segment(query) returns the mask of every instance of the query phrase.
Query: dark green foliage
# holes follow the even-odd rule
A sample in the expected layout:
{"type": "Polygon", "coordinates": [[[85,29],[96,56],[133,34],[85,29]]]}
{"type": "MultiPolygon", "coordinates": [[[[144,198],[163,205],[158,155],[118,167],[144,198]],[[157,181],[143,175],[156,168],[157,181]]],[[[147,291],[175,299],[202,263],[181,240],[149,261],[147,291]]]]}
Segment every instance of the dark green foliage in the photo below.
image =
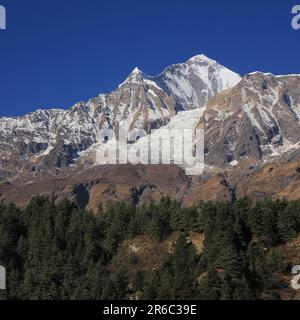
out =
{"type": "Polygon", "coordinates": [[[146,299],[181,300],[194,298],[194,294],[193,290],[195,279],[194,271],[196,266],[196,257],[195,250],[192,244],[188,244],[183,236],[180,236],[175,247],[174,255],[169,258],[158,271],[153,274],[150,282],[146,282],[143,288],[144,292],[143,298],[146,299]]]}
{"type": "Polygon", "coordinates": [[[146,299],[252,299],[259,298],[262,291],[272,287],[272,273],[285,273],[288,265],[278,246],[297,236],[300,231],[300,201],[293,202],[264,200],[253,204],[249,198],[241,199],[233,203],[201,203],[191,208],[181,208],[180,203],[164,197],[159,203],[138,207],[121,203],[101,210],[98,216],[81,209],[66,200],[57,205],[47,199],[39,197],[32,200],[25,210],[21,210],[12,205],[0,205],[0,264],[7,268],[7,292],[1,292],[0,299],[128,299],[132,293],[146,299]],[[129,279],[129,268],[138,268],[138,256],[128,255],[125,267],[111,272],[111,262],[121,242],[143,234],[159,241],[165,241],[174,231],[181,234],[175,245],[174,252],[156,270],[138,271],[129,279]],[[191,232],[205,233],[204,251],[200,256],[196,254],[194,246],[187,241],[187,235],[191,232]]]}
{"type": "Polygon", "coordinates": [[[287,241],[295,237],[296,236],[299,229],[299,218],[300,206],[298,202],[293,202],[286,204],[280,211],[278,215],[278,228],[279,234],[282,240],[283,241],[287,241]]]}
{"type": "Polygon", "coordinates": [[[272,248],[268,254],[267,257],[267,262],[270,269],[273,272],[283,273],[287,271],[288,267],[288,263],[285,260],[284,256],[282,252],[283,251],[278,248],[272,248]]]}
{"type": "Polygon", "coordinates": [[[102,299],[107,300],[121,300],[128,299],[128,278],[126,272],[126,270],[121,269],[116,271],[116,272],[111,274],[105,287],[103,292],[102,299]]]}

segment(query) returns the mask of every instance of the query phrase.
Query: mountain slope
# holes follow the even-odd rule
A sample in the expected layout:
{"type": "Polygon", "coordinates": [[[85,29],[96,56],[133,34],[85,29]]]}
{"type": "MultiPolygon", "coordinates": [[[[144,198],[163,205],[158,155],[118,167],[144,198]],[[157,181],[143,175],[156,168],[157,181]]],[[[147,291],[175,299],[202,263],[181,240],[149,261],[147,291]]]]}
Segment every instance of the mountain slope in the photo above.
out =
{"type": "Polygon", "coordinates": [[[204,55],[196,55],[186,62],[187,63],[173,65],[167,68],[157,77],[155,79],[169,94],[175,98],[179,106],[180,106],[185,110],[200,108],[206,105],[211,98],[221,91],[228,89],[236,85],[241,79],[239,75],[226,68],[215,61],[210,59],[204,55]]]}
{"type": "Polygon", "coordinates": [[[81,152],[87,149],[96,143],[104,144],[111,134],[108,129],[117,132],[121,121],[125,122],[132,133],[128,140],[134,142],[136,138],[136,132],[141,129],[149,133],[154,128],[159,128],[167,123],[181,110],[201,108],[206,104],[209,98],[222,90],[227,89],[240,81],[240,76],[202,55],[193,58],[182,64],[173,65],[165,70],[161,75],[154,77],[147,76],[136,67],[126,79],[114,92],[102,94],[86,102],[80,102],[68,110],[39,110],[23,117],[13,118],[0,118],[0,179],[6,179],[22,181],[31,181],[38,177],[43,179],[49,175],[56,175],[64,173],[65,168],[74,165],[81,152]]]}
{"type": "Polygon", "coordinates": [[[224,167],[230,164],[235,165],[242,159],[252,161],[267,161],[270,157],[279,156],[283,153],[299,147],[300,137],[300,76],[293,75],[289,76],[277,76],[256,72],[245,76],[239,84],[231,89],[223,92],[211,99],[197,127],[205,130],[205,164],[224,167]]]}

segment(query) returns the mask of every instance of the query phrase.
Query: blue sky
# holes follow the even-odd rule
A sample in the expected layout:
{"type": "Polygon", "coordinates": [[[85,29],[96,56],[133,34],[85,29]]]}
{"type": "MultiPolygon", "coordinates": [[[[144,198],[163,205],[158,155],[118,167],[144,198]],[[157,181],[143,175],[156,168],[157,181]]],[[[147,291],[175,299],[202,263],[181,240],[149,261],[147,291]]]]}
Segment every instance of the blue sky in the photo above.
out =
{"type": "Polygon", "coordinates": [[[7,31],[0,30],[0,116],[10,116],[21,115],[39,108],[61,107],[68,108],[78,101],[85,100],[100,93],[113,90],[130,72],[136,65],[147,74],[158,74],[165,67],[173,63],[182,62],[194,55],[203,53],[240,74],[258,70],[277,74],[300,73],[300,31],[296,31],[291,28],[291,8],[300,1],[276,0],[255,0],[249,1],[225,0],[111,0],[107,1],[99,0],[0,0],[0,4],[6,6],[7,16],[7,31]]]}

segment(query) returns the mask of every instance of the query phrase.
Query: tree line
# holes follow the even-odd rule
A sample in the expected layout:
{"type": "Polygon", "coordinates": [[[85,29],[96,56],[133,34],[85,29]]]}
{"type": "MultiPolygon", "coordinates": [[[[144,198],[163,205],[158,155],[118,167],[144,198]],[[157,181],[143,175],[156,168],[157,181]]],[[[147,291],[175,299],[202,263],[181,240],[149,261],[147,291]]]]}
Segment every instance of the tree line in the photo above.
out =
{"type": "Polygon", "coordinates": [[[279,246],[296,237],[300,232],[300,201],[272,201],[268,199],[254,203],[246,197],[231,203],[200,203],[190,208],[182,208],[180,203],[164,197],[159,203],[143,206],[135,206],[121,203],[110,206],[96,214],[86,211],[67,201],[56,204],[46,198],[38,197],[33,199],[24,210],[12,205],[0,205],[0,264],[7,268],[7,290],[1,298],[12,299],[44,299],[48,300],[73,299],[128,299],[134,293],[141,299],[260,299],[262,291],[273,289],[272,272],[285,273],[289,266],[279,246]],[[144,235],[159,241],[165,240],[174,232],[180,233],[172,255],[166,258],[157,270],[137,271],[133,279],[129,279],[128,272],[129,265],[137,262],[133,259],[117,270],[111,271],[110,266],[113,258],[117,253],[119,245],[125,240],[144,235]],[[205,233],[204,252],[197,256],[194,246],[185,239],[190,232],[205,233]]]}

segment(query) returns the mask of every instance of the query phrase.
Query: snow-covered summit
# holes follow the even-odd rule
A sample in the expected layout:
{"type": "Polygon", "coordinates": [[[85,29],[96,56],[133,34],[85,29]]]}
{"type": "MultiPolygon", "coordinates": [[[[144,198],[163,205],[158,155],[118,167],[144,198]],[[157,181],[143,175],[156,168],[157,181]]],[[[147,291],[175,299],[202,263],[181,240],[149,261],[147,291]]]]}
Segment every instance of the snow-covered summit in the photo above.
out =
{"type": "Polygon", "coordinates": [[[183,63],[171,65],[164,70],[160,75],[156,77],[157,82],[161,83],[165,90],[175,97],[179,105],[183,106],[184,110],[199,108],[205,106],[211,97],[224,90],[226,90],[238,84],[241,80],[240,75],[232,71],[213,60],[202,54],[195,56],[183,63]]]}
{"type": "Polygon", "coordinates": [[[204,62],[204,61],[208,63],[214,64],[218,63],[216,61],[208,57],[204,54],[198,54],[194,56],[189,59],[188,61],[199,61],[204,62]]]}

